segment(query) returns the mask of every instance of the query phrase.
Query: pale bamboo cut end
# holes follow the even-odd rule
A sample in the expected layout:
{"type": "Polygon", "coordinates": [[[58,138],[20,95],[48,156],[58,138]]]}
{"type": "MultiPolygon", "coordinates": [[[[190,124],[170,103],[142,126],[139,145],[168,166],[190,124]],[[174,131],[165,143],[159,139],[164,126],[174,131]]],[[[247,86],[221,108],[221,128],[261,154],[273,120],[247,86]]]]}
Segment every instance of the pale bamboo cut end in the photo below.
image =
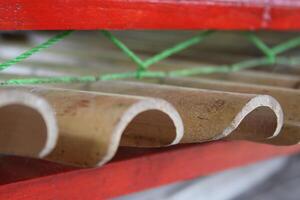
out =
{"type": "Polygon", "coordinates": [[[118,124],[115,127],[112,134],[111,139],[110,145],[108,149],[107,153],[103,158],[96,166],[100,166],[112,159],[118,149],[119,145],[125,146],[144,147],[154,147],[167,146],[171,145],[178,144],[182,138],[184,133],[183,123],[181,117],[173,106],[167,102],[163,100],[159,99],[144,98],[143,100],[137,102],[127,109],[120,119],[118,124]],[[172,134],[164,134],[168,132],[172,134]]]}
{"type": "Polygon", "coordinates": [[[299,111],[299,106],[300,94],[299,90],[292,89],[286,88],[282,88],[267,86],[262,86],[253,84],[249,84],[241,83],[237,84],[233,82],[228,81],[224,81],[212,80],[201,78],[169,78],[165,79],[160,80],[161,83],[187,87],[215,90],[230,92],[249,93],[262,94],[266,94],[271,96],[275,98],[280,104],[284,112],[284,124],[282,129],[279,135],[277,140],[276,138],[269,140],[254,140],[260,142],[273,144],[276,145],[285,145],[296,144],[299,140],[299,135],[298,137],[300,126],[296,124],[300,124],[299,123],[300,118],[299,111]]]}
{"type": "MultiPolygon", "coordinates": [[[[182,78],[170,78],[168,79],[162,79],[160,80],[162,83],[186,87],[214,90],[216,91],[243,95],[246,91],[254,96],[243,107],[230,124],[217,139],[225,137],[230,140],[252,140],[250,141],[266,140],[277,136],[280,132],[284,122],[284,116],[281,105],[277,100],[278,95],[275,95],[278,93],[267,92],[269,90],[260,90],[256,88],[251,87],[248,92],[248,88],[236,89],[242,87],[242,86],[236,84],[232,84],[228,87],[225,82],[196,78],[192,79],[182,78]],[[270,93],[276,97],[276,99],[269,95],[258,95],[265,93],[265,92],[270,93]]],[[[281,98],[278,99],[281,101],[281,98]]]]}
{"type": "Polygon", "coordinates": [[[54,112],[50,105],[44,99],[26,92],[11,90],[1,90],[0,95],[0,152],[6,154],[11,154],[23,156],[38,157],[42,158],[49,154],[54,148],[56,144],[58,136],[58,132],[56,120],[54,112]]]}
{"type": "Polygon", "coordinates": [[[229,126],[222,133],[221,137],[227,137],[227,139],[234,139],[253,140],[268,139],[276,137],[280,132],[283,125],[283,112],[281,107],[277,100],[272,97],[268,95],[258,95],[251,99],[241,110],[236,116],[229,126]]]}
{"type": "MultiPolygon", "coordinates": [[[[6,111],[1,115],[1,107],[0,110],[0,119],[10,116],[9,120],[17,122],[14,126],[11,122],[6,124],[7,129],[14,127],[21,130],[12,135],[14,141],[6,146],[11,149],[0,151],[2,153],[36,157],[44,157],[49,160],[66,164],[75,165],[82,167],[94,167],[102,165],[112,159],[121,143],[126,146],[145,147],[157,147],[177,144],[183,136],[183,123],[181,117],[173,106],[166,101],[159,99],[95,92],[87,92],[75,90],[44,88],[46,87],[6,87],[0,93],[5,98],[0,98],[3,106],[5,106],[7,101],[13,105],[10,112],[6,111]],[[55,125],[56,135],[58,130],[59,134],[54,138],[46,137],[44,133],[47,127],[51,127],[56,118],[58,128],[55,125]],[[23,133],[27,133],[23,123],[28,123],[25,119],[34,119],[25,127],[31,127],[28,134],[23,133]],[[51,114],[51,120],[38,118],[39,114],[47,117],[51,114]],[[21,146],[17,143],[27,141],[26,145],[21,146]],[[18,105],[27,105],[29,108],[24,109],[18,105]],[[25,112],[24,116],[15,117],[22,112],[25,112]],[[17,100],[13,101],[10,99],[15,99],[13,94],[17,94],[17,100]],[[37,150],[43,147],[42,153],[37,150]],[[20,133],[24,134],[24,137],[20,137],[20,133]],[[45,148],[41,144],[46,143],[45,148]],[[10,100],[5,99],[6,95],[10,100]]],[[[5,142],[4,133],[1,141],[5,142]]],[[[7,147],[0,143],[1,148],[7,147]]]]}

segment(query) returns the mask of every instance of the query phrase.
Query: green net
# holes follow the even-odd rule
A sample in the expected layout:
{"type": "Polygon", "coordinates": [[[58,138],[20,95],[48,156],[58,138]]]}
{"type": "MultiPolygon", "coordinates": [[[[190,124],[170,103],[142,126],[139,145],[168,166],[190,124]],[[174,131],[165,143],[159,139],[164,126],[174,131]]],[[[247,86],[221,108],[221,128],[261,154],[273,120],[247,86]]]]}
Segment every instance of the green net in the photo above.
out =
{"type": "MultiPolygon", "coordinates": [[[[119,73],[100,74],[97,76],[82,76],[78,77],[66,76],[43,78],[12,79],[1,82],[1,85],[19,85],[32,84],[55,83],[75,83],[94,82],[100,80],[111,80],[131,78],[135,78],[139,79],[146,78],[176,77],[185,76],[189,76],[201,74],[224,73],[236,72],[243,69],[247,69],[259,66],[264,66],[276,64],[289,65],[293,65],[300,64],[300,60],[295,58],[280,57],[279,54],[283,53],[293,48],[300,46],[300,37],[297,37],[270,48],[253,32],[241,32],[249,42],[253,43],[264,55],[260,58],[250,59],[240,62],[228,65],[210,66],[205,66],[169,71],[151,71],[150,67],[154,64],[167,58],[168,57],[180,52],[183,50],[200,43],[211,35],[215,33],[215,31],[207,30],[199,32],[198,34],[163,51],[145,60],[143,60],[136,54],[132,51],[121,41],[110,32],[102,29],[101,33],[106,37],[126,55],[136,64],[136,70],[127,72],[119,73]]],[[[0,64],[0,71],[4,70],[26,59],[44,49],[46,49],[54,45],[73,33],[75,31],[64,31],[44,42],[14,58],[0,64]]]]}

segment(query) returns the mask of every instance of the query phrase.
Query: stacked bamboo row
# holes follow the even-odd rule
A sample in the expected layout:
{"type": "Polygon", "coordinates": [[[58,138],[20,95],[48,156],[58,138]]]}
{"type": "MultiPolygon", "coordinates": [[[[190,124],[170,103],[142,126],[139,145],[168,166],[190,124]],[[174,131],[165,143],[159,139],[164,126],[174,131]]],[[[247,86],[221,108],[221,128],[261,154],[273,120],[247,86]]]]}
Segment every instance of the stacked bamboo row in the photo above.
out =
{"type": "MultiPolygon", "coordinates": [[[[300,143],[300,85],[299,68],[294,66],[283,71],[282,66],[276,66],[280,71],[270,67],[227,74],[200,75],[182,78],[158,78],[137,80],[103,81],[88,83],[17,86],[4,86],[0,88],[0,119],[1,127],[0,153],[42,158],[57,162],[85,167],[99,166],[109,161],[115,154],[119,146],[148,147],[160,147],[185,143],[198,143],[222,139],[229,140],[247,140],[278,145],[291,145],[300,143]]],[[[29,77],[97,75],[107,73],[123,72],[135,69],[135,65],[122,53],[96,32],[81,33],[72,36],[56,46],[8,69],[0,75],[1,80],[29,77]]],[[[211,63],[231,62],[257,56],[257,51],[232,33],[225,33],[225,35],[217,35],[212,41],[186,51],[153,66],[153,70],[169,70],[201,66],[211,63]],[[227,43],[234,40],[239,40],[239,47],[236,42],[227,43]],[[221,54],[220,50],[226,53],[221,54]]],[[[129,46],[144,58],[193,33],[165,33],[131,32],[129,33],[117,33],[129,46]]],[[[15,56],[49,36],[45,34],[29,33],[26,41],[1,41],[0,60],[3,61],[15,56]]],[[[290,37],[294,33],[288,34],[273,35],[272,40],[268,37],[270,33],[260,33],[272,44],[290,37]]]]}

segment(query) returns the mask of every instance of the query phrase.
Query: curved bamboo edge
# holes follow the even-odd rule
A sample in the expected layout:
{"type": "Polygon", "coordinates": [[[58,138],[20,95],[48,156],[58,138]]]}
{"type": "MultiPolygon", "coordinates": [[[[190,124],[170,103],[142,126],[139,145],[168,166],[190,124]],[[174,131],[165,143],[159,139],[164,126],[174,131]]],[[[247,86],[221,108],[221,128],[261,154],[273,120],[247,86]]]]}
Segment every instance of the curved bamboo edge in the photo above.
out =
{"type": "Polygon", "coordinates": [[[101,166],[109,161],[113,158],[116,153],[121,141],[121,137],[129,123],[137,116],[141,113],[145,111],[154,109],[166,113],[172,120],[176,130],[176,136],[172,142],[163,146],[168,146],[178,144],[182,138],[184,133],[184,128],[183,123],[180,116],[172,105],[165,101],[160,99],[145,99],[134,104],[124,113],[119,122],[115,127],[113,131],[111,139],[109,148],[107,153],[97,165],[97,166],[101,166]]]}
{"type": "Polygon", "coordinates": [[[300,140],[298,135],[300,130],[299,125],[300,121],[299,108],[300,94],[299,90],[287,88],[274,87],[270,86],[260,86],[253,84],[245,83],[241,83],[237,84],[233,82],[229,81],[224,81],[214,80],[203,78],[167,78],[165,79],[155,80],[163,84],[172,85],[195,88],[215,90],[227,92],[253,93],[261,94],[265,94],[273,96],[279,102],[283,109],[284,115],[284,124],[278,138],[277,137],[273,139],[269,140],[257,140],[260,142],[272,144],[286,146],[286,145],[299,144],[300,140]]]}
{"type": "MultiPolygon", "coordinates": [[[[149,146],[153,147],[162,146],[167,146],[179,143],[183,135],[183,124],[180,116],[174,107],[164,100],[151,98],[145,98],[122,95],[103,93],[84,92],[80,91],[39,87],[3,87],[0,93],[0,102],[4,105],[8,98],[9,103],[18,103],[21,101],[11,101],[16,93],[23,103],[41,111],[46,116],[52,114],[52,119],[57,121],[58,126],[56,130],[60,133],[56,136],[55,144],[52,138],[47,138],[47,148],[39,155],[41,156],[16,154],[16,155],[38,157],[61,163],[80,166],[81,167],[94,167],[103,165],[111,159],[115,154],[119,146],[122,142],[134,146],[149,146]],[[161,141],[154,138],[147,131],[143,132],[139,132],[139,130],[156,128],[156,124],[159,129],[157,134],[161,134],[161,141]],[[133,133],[133,136],[129,142],[125,139],[133,133]],[[7,99],[1,98],[2,93],[7,99]],[[142,138],[146,141],[143,145],[142,138]],[[157,118],[157,121],[151,118],[157,118]],[[51,113],[47,112],[51,109],[51,113]]],[[[48,127],[49,120],[44,120],[48,127]]]]}
{"type": "Polygon", "coordinates": [[[279,135],[283,125],[283,112],[281,107],[277,100],[272,97],[268,95],[258,95],[251,99],[242,109],[235,117],[231,123],[222,133],[221,137],[217,138],[218,139],[224,138],[229,136],[240,124],[245,117],[250,113],[256,109],[260,107],[267,107],[271,109],[274,113],[276,116],[276,128],[272,136],[268,137],[269,138],[273,138],[279,135]]]}
{"type": "MultiPolygon", "coordinates": [[[[6,90],[0,89],[0,109],[7,106],[14,105],[23,106],[32,109],[32,111],[37,111],[40,116],[45,123],[46,129],[46,142],[38,153],[34,152],[28,152],[30,156],[36,156],[40,158],[44,157],[50,153],[54,149],[57,142],[58,136],[58,127],[56,119],[54,110],[52,108],[46,100],[38,96],[30,94],[31,93],[15,90],[6,90]]],[[[15,118],[19,113],[13,113],[15,118]]],[[[23,155],[23,152],[17,152],[21,155],[23,155]]],[[[24,156],[28,156],[26,153],[24,156]]],[[[5,152],[8,153],[10,152],[5,152]]]]}
{"type": "Polygon", "coordinates": [[[171,103],[177,110],[181,116],[184,124],[185,133],[180,143],[193,143],[209,141],[223,138],[229,136],[233,131],[240,133],[238,137],[240,139],[243,134],[246,136],[241,139],[254,140],[261,139],[260,131],[273,131],[262,136],[265,138],[271,138],[277,136],[281,129],[283,122],[283,113],[280,105],[273,97],[266,95],[254,95],[213,91],[196,89],[171,86],[162,86],[157,84],[117,81],[100,81],[96,83],[61,85],[58,87],[70,87],[74,89],[90,91],[105,92],[130,95],[134,95],[150,97],[161,98],[171,103]],[[255,110],[260,108],[268,108],[267,115],[270,117],[260,116],[261,113],[255,110]],[[247,115],[253,115],[251,120],[247,119],[247,115]],[[246,121],[242,128],[237,128],[246,121]],[[252,135],[247,132],[254,131],[252,135]],[[276,124],[274,129],[270,127],[276,124]],[[260,121],[266,124],[258,123],[260,121]]]}

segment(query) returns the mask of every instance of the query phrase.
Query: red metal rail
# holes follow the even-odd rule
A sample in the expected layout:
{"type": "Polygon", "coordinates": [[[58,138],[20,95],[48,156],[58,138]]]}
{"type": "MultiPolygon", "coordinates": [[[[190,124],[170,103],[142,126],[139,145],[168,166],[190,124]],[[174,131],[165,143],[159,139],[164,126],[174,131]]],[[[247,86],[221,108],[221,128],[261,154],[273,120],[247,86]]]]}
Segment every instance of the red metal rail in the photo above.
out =
{"type": "Polygon", "coordinates": [[[300,29],[300,0],[180,0],[88,0],[2,0],[0,3],[0,30],[31,30],[83,29],[223,29],[272,29],[285,30],[300,29]]]}
{"type": "Polygon", "coordinates": [[[12,181],[21,177],[30,179],[0,186],[0,199],[23,199],[27,200],[36,199],[99,199],[114,197],[169,183],[192,178],[197,176],[206,175],[222,170],[247,164],[272,157],[299,152],[300,146],[281,147],[247,142],[223,142],[222,141],[196,145],[187,145],[163,149],[150,150],[124,149],[119,152],[114,161],[100,168],[94,169],[80,169],[60,168],[56,165],[47,164],[35,160],[18,162],[15,159],[11,162],[6,158],[6,166],[10,166],[10,168],[2,168],[0,173],[1,179],[12,181]],[[49,174],[43,177],[36,178],[44,174],[49,174]],[[66,171],[68,172],[57,173],[60,171],[66,171]],[[50,175],[50,172],[55,174],[50,175]]]}

